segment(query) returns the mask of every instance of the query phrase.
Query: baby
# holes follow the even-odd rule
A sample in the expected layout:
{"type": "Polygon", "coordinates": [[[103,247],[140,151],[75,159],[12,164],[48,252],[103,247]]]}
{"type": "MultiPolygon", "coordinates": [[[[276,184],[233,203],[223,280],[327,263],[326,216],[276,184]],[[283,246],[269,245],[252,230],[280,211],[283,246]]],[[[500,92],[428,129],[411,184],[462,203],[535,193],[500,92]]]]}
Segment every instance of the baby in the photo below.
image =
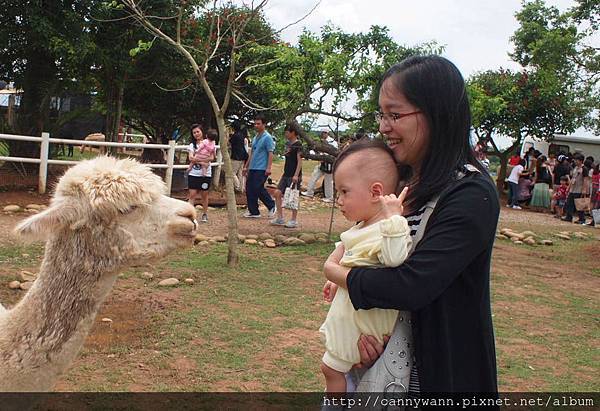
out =
{"type": "MultiPolygon", "coordinates": [[[[390,148],[379,140],[367,140],[352,144],[339,155],[334,165],[333,175],[338,196],[337,202],[342,213],[347,220],[359,222],[340,236],[345,252],[339,264],[350,267],[365,266],[398,266],[406,259],[412,243],[407,220],[402,216],[403,208],[402,204],[407,192],[406,187],[398,197],[394,194],[399,180],[398,168],[390,148]]],[[[320,329],[325,341],[326,351],[322,359],[321,369],[325,377],[328,393],[346,392],[345,374],[361,360],[357,344],[361,334],[374,336],[382,343],[385,335],[391,335],[399,312],[385,309],[355,310],[346,289],[340,288],[328,281],[324,288],[324,298],[329,301],[334,297],[326,319],[320,329]]]]}
{"type": "MultiPolygon", "coordinates": [[[[216,150],[215,136],[210,133],[207,133],[206,138],[201,141],[194,152],[193,157],[200,165],[203,171],[203,174],[206,174],[208,168],[216,150]]],[[[188,173],[194,167],[195,163],[191,162],[188,168],[188,173]]]]}

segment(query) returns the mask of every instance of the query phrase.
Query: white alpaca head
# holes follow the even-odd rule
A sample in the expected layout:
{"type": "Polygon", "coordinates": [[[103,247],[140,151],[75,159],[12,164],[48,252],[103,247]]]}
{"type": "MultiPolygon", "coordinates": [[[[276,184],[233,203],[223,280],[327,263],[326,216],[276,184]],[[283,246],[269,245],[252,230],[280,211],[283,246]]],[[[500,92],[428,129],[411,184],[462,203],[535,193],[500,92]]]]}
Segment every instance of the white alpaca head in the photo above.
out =
{"type": "Polygon", "coordinates": [[[20,236],[31,239],[47,239],[57,245],[68,243],[67,250],[77,247],[78,258],[84,261],[93,261],[110,271],[149,259],[162,256],[178,247],[191,245],[196,232],[195,209],[187,203],[164,196],[165,186],[162,180],[146,166],[129,159],[118,160],[111,157],[99,157],[92,160],[84,161],[68,170],[58,183],[55,194],[48,209],[21,222],[15,230],[20,236]]]}

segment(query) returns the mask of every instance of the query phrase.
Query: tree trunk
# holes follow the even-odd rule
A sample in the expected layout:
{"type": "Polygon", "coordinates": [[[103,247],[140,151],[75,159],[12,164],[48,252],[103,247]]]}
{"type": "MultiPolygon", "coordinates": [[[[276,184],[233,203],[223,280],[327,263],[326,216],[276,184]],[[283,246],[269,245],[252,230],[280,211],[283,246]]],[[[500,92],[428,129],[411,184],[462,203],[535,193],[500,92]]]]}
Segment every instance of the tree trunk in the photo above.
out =
{"type": "Polygon", "coordinates": [[[224,164],[225,178],[225,186],[227,202],[228,230],[228,251],[227,264],[231,267],[237,266],[238,262],[238,222],[236,198],[234,188],[233,170],[228,146],[229,138],[227,131],[223,114],[219,113],[216,118],[220,139],[220,147],[222,154],[224,164]]]}
{"type": "Polygon", "coordinates": [[[500,159],[500,168],[497,174],[497,178],[496,183],[498,191],[501,195],[504,191],[505,180],[507,176],[507,166],[509,153],[502,153],[496,156],[500,159]]]}

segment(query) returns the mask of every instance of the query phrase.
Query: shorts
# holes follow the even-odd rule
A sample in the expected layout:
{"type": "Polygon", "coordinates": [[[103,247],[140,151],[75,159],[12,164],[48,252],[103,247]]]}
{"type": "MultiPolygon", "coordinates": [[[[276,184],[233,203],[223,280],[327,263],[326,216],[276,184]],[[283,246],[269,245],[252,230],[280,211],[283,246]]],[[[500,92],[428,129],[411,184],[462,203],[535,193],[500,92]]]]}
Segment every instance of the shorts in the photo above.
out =
{"type": "Polygon", "coordinates": [[[560,208],[564,208],[564,207],[566,204],[566,199],[560,199],[556,201],[556,206],[558,206],[560,208]]]}
{"type": "MultiPolygon", "coordinates": [[[[282,176],[278,184],[277,188],[280,192],[284,193],[286,188],[291,186],[293,182],[292,177],[282,176]]],[[[296,184],[296,188],[300,190],[301,183],[301,179],[299,178],[297,183],[296,184]]]]}
{"type": "Polygon", "coordinates": [[[204,177],[192,176],[188,175],[188,189],[192,189],[204,191],[208,191],[210,189],[212,177],[204,177]]]}

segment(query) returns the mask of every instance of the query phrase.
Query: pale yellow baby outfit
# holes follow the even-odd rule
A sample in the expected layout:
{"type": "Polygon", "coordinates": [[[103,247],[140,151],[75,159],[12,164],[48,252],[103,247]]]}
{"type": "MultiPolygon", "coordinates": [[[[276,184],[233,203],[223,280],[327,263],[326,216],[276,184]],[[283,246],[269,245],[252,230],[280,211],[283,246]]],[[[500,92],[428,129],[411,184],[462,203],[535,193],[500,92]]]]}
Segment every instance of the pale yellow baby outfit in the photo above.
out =
{"type": "MultiPolygon", "coordinates": [[[[332,303],[325,321],[319,329],[325,340],[326,351],[323,357],[323,362],[329,367],[341,372],[348,372],[353,365],[360,362],[360,356],[357,345],[358,340],[361,334],[374,336],[382,343],[384,335],[391,335],[398,315],[398,310],[384,309],[355,310],[352,304],[346,289],[339,287],[332,303]]],[[[403,216],[396,215],[363,228],[363,222],[354,226],[341,234],[341,241],[344,245],[345,253],[339,264],[349,267],[380,266],[395,267],[400,265],[406,259],[412,243],[408,222],[403,216]]]]}

